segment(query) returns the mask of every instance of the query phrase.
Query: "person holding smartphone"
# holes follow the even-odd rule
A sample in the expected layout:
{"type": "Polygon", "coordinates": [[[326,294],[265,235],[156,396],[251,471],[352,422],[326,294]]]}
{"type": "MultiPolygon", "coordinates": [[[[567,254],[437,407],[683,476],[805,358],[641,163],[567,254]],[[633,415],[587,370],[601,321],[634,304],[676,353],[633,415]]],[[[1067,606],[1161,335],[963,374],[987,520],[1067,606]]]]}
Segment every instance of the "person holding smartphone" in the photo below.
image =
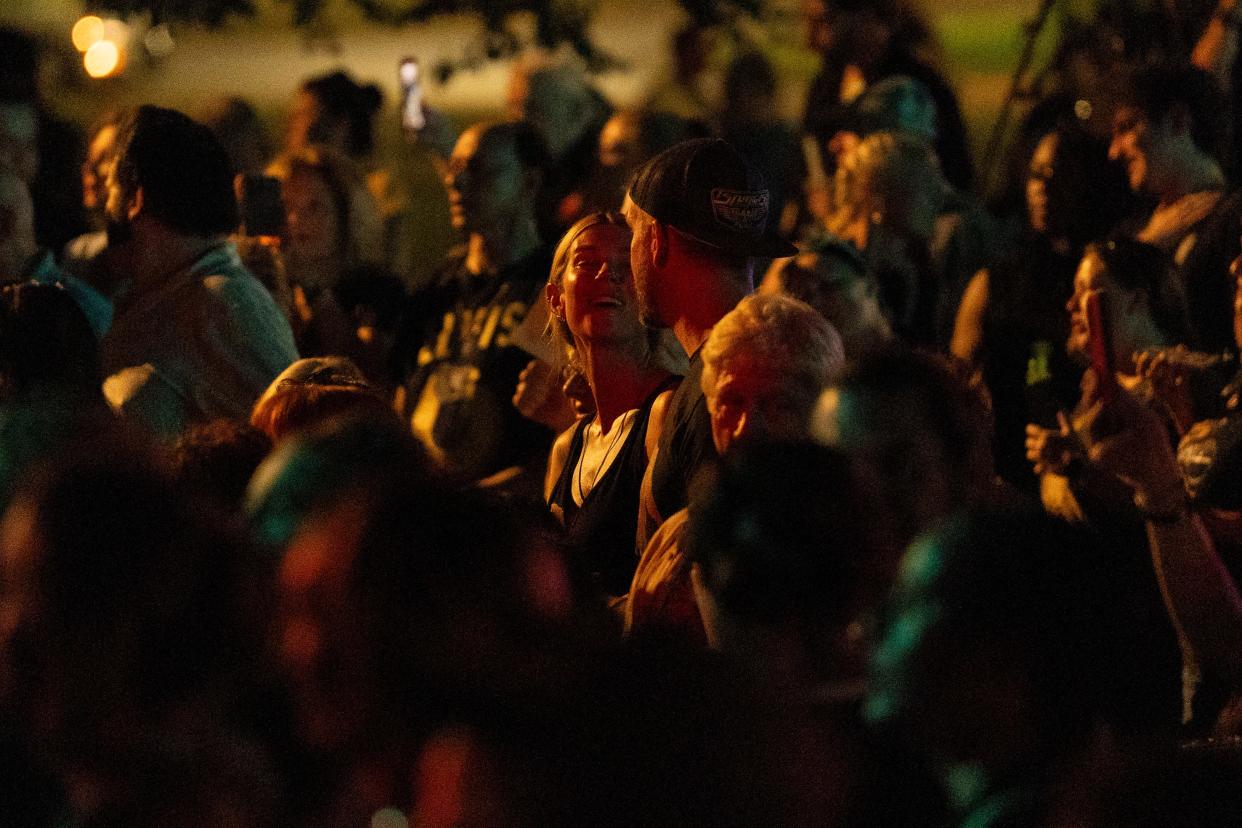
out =
{"type": "MultiPolygon", "coordinates": [[[[1119,239],[1105,243],[1088,245],[1074,278],[1074,290],[1066,305],[1071,325],[1066,347],[1070,357],[1082,363],[1091,362],[1092,374],[1084,383],[1085,394],[1079,406],[1090,405],[1114,383],[1149,400],[1152,396],[1135,367],[1135,355],[1148,349],[1166,347],[1180,342],[1182,327],[1176,306],[1165,298],[1164,279],[1169,262],[1157,247],[1128,239],[1119,239]],[[1097,323],[1092,325],[1091,305],[1098,302],[1102,310],[1097,323]]],[[[1073,469],[1084,454],[1072,428],[1070,416],[1062,414],[1058,429],[1046,428],[1032,424],[1027,426],[1026,453],[1037,474],[1060,474],[1073,469]]]]}
{"type": "MultiPolygon", "coordinates": [[[[1072,412],[1060,412],[1058,428],[1027,425],[1026,454],[1040,480],[1040,497],[1046,511],[1058,517],[1093,528],[1113,574],[1139,604],[1155,632],[1152,647],[1164,664],[1159,688],[1170,726],[1188,718],[1199,679],[1192,663],[1183,661],[1179,638],[1164,605],[1160,584],[1152,567],[1151,546],[1145,526],[1150,515],[1165,508],[1166,499],[1149,504],[1134,482],[1118,474],[1114,466],[1102,463],[1090,447],[1121,431],[1126,424],[1113,413],[1116,401],[1131,399],[1150,410],[1163,426],[1164,438],[1172,446],[1177,431],[1136,366],[1135,354],[1185,341],[1182,307],[1167,296],[1169,259],[1157,247],[1129,239],[1088,245],[1074,279],[1074,292],[1065,306],[1071,320],[1067,347],[1070,357],[1089,367],[1084,374],[1081,398],[1072,412]]],[[[1181,479],[1169,481],[1169,489],[1181,489],[1181,479]]]]}

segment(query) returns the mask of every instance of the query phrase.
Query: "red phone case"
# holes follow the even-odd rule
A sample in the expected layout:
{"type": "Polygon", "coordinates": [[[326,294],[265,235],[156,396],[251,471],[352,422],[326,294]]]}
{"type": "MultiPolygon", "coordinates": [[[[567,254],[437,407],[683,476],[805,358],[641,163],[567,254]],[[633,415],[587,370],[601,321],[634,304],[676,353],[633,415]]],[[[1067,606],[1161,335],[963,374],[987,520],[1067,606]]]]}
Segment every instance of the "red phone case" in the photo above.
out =
{"type": "Polygon", "coordinates": [[[1097,397],[1107,404],[1113,400],[1117,392],[1116,369],[1113,358],[1111,337],[1104,305],[1106,300],[1102,290],[1090,290],[1085,293],[1082,301],[1088,327],[1089,353],[1091,364],[1097,379],[1097,397]]]}

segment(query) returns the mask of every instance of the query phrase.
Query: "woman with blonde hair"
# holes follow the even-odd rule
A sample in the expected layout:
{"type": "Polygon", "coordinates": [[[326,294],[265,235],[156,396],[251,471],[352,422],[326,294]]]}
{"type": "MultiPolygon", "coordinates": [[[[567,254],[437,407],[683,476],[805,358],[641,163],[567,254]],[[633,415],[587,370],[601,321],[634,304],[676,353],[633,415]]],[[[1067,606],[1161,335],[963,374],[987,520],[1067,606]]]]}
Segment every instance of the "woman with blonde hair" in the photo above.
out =
{"type": "Polygon", "coordinates": [[[678,379],[659,365],[658,332],[641,324],[629,263],[631,232],[623,217],[615,212],[589,214],[569,228],[555,252],[546,294],[551,313],[550,330],[560,352],[572,344],[576,365],[590,385],[596,413],[579,421],[558,438],[548,467],[548,506],[566,528],[571,566],[608,596],[625,594],[636,566],[635,543],[640,488],[650,455],[655,451],[662,412],[678,379]]]}
{"type": "Polygon", "coordinates": [[[834,181],[834,208],[826,222],[829,232],[855,245],[879,282],[881,296],[896,331],[918,341],[931,335],[933,305],[928,301],[935,290],[929,247],[944,200],[945,185],[934,155],[924,141],[906,133],[884,132],[871,134],[842,156],[834,181]]]}
{"type": "Polygon", "coordinates": [[[999,245],[994,222],[979,205],[947,184],[936,156],[924,138],[909,133],[887,131],[870,134],[842,156],[835,180],[835,210],[826,222],[828,231],[854,244],[879,283],[881,297],[889,313],[893,328],[913,343],[947,349],[958,305],[969,279],[995,256],[999,245]]]}

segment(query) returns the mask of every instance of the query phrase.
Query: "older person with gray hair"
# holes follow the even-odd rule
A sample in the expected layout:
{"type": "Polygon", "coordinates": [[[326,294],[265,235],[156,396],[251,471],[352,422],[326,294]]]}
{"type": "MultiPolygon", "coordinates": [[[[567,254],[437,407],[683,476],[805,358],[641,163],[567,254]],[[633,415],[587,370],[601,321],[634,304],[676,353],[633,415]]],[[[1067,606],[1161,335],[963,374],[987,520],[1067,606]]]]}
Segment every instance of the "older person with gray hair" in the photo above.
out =
{"type": "Polygon", "coordinates": [[[824,222],[830,233],[855,245],[879,282],[881,295],[890,311],[894,330],[913,343],[942,349],[948,346],[958,305],[969,279],[995,257],[1001,239],[994,222],[976,202],[948,185],[934,151],[923,137],[907,132],[884,131],[870,134],[841,157],[834,183],[835,213],[824,222]]]}
{"type": "MultiPolygon", "coordinates": [[[[783,295],[755,294],[745,298],[715,325],[702,348],[702,387],[710,417],[713,441],[718,453],[724,454],[740,443],[805,438],[818,395],[841,373],[845,358],[840,336],[824,318],[807,304],[783,295]]],[[[701,642],[706,640],[689,578],[690,563],[682,553],[689,512],[684,508],[666,519],[644,550],[631,586],[626,612],[626,631],[631,633],[658,628],[671,628],[701,642]]]]}

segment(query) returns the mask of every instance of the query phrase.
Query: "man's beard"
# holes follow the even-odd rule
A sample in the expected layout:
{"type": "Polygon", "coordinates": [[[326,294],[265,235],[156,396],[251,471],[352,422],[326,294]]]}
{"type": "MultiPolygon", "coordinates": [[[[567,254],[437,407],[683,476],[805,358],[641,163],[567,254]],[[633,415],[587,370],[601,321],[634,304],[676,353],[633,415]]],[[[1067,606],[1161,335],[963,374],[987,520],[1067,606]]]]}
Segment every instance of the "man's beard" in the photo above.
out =
{"type": "Polygon", "coordinates": [[[670,326],[662,319],[650,293],[651,288],[648,282],[635,279],[635,288],[637,296],[638,314],[640,322],[646,327],[656,329],[666,328],[670,326]]]}
{"type": "Polygon", "coordinates": [[[652,312],[645,311],[640,309],[639,314],[639,320],[645,326],[652,329],[662,329],[667,328],[670,326],[652,312]]]}

